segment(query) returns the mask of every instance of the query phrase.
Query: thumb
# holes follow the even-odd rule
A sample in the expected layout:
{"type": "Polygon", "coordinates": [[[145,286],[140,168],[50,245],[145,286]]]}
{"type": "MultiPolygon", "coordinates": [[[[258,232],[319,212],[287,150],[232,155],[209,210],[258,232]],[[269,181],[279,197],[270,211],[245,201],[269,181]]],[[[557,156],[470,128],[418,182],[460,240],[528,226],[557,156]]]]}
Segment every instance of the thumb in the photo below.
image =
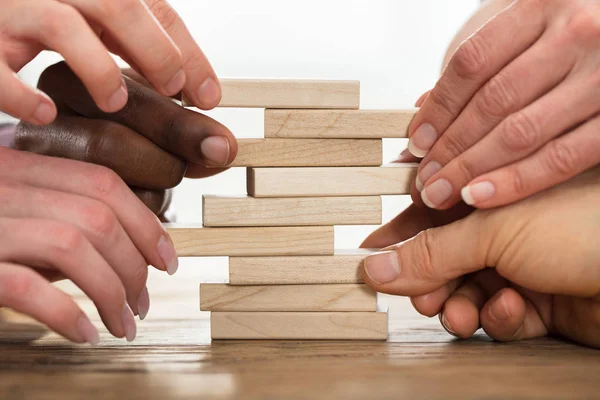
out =
{"type": "Polygon", "coordinates": [[[417,296],[429,293],[441,287],[448,282],[463,275],[486,268],[486,259],[491,241],[486,241],[484,233],[488,224],[488,219],[479,217],[483,214],[475,213],[463,219],[442,227],[425,230],[409,240],[387,248],[366,258],[363,264],[363,280],[378,292],[407,296],[417,296]]]}

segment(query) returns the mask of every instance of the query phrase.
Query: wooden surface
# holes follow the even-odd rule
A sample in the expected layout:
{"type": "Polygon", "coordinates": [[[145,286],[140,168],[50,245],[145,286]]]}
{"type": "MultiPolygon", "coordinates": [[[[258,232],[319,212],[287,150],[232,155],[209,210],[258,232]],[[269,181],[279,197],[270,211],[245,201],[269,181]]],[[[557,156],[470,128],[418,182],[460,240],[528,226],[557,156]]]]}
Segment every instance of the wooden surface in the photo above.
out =
{"type": "Polygon", "coordinates": [[[313,197],[295,198],[257,198],[245,196],[230,197],[218,196],[203,196],[203,225],[211,227],[258,226],[318,226],[341,225],[379,225],[382,221],[382,204],[380,196],[328,197],[317,198],[313,197]]]}
{"type": "Polygon", "coordinates": [[[200,309],[204,311],[342,311],[356,311],[373,312],[377,310],[376,293],[364,284],[336,284],[302,285],[233,286],[222,284],[200,284],[200,309]]]}
{"type": "Polygon", "coordinates": [[[229,257],[229,282],[236,285],[299,284],[348,283],[362,283],[362,277],[360,267],[364,259],[372,251],[362,250],[340,252],[336,250],[336,254],[332,256],[274,257],[229,257]]]}
{"type": "Polygon", "coordinates": [[[334,228],[330,226],[300,227],[261,227],[211,228],[179,226],[175,224],[166,224],[167,230],[171,237],[178,255],[182,257],[205,256],[264,256],[287,255],[328,255],[334,253],[334,228]]]}
{"type": "Polygon", "coordinates": [[[380,167],[363,167],[283,168],[249,168],[247,178],[247,192],[252,196],[259,197],[346,196],[393,195],[407,194],[410,190],[410,186],[416,175],[416,164],[391,164],[380,167]]]}
{"type": "Polygon", "coordinates": [[[270,139],[238,139],[238,153],[231,167],[273,167],[334,166],[380,166],[383,161],[383,152],[382,141],[377,139],[370,140],[356,139],[270,139]]]}
{"type": "MultiPolygon", "coordinates": [[[[222,99],[218,107],[263,108],[276,108],[327,109],[358,109],[360,104],[360,81],[297,80],[291,79],[220,79],[222,90],[222,99]]],[[[184,97],[183,106],[189,106],[189,102],[184,97]]]]}
{"type": "MultiPolygon", "coordinates": [[[[289,399],[441,399],[596,399],[600,390],[600,352],[558,339],[546,338],[506,344],[493,342],[482,333],[467,341],[455,340],[441,328],[436,318],[429,319],[416,314],[406,299],[382,299],[390,302],[390,326],[388,342],[251,341],[210,341],[209,314],[198,311],[197,268],[181,268],[174,277],[160,277],[149,285],[153,303],[147,319],[139,323],[137,340],[131,343],[112,338],[102,328],[100,347],[73,346],[53,333],[31,344],[0,344],[0,398],[45,400],[114,399],[289,399]]],[[[91,314],[92,304],[77,297],[84,310],[89,311],[96,326],[101,327],[99,316],[91,314]]],[[[22,325],[24,337],[29,333],[22,325]]]]}
{"type": "Polygon", "coordinates": [[[211,338],[216,339],[242,339],[247,340],[264,339],[329,340],[386,340],[388,336],[388,325],[387,314],[383,312],[211,312],[211,338]]]}
{"type": "Polygon", "coordinates": [[[360,138],[364,139],[375,138],[406,138],[409,125],[418,109],[393,110],[277,110],[267,109],[264,116],[265,138],[360,138]]]}

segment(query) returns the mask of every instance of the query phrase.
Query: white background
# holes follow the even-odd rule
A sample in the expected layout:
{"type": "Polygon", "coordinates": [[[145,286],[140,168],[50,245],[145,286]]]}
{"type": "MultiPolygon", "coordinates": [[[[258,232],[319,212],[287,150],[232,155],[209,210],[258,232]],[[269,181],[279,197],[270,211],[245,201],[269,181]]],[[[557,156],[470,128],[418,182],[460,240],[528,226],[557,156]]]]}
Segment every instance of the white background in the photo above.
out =
{"type": "MultiPolygon", "coordinates": [[[[306,0],[293,2],[277,0],[171,0],[172,4],[180,14],[211,61],[218,75],[224,77],[298,78],[325,79],[355,79],[361,81],[361,108],[398,108],[411,107],[420,94],[432,87],[439,73],[443,56],[447,46],[460,26],[477,7],[479,0],[306,0]]],[[[220,175],[203,181],[185,181],[176,191],[174,202],[178,220],[184,222],[201,222],[201,197],[202,193],[219,194],[245,194],[245,170],[234,169],[220,175]]],[[[169,279],[187,279],[191,295],[197,296],[197,281],[226,281],[226,259],[188,260],[183,260],[180,271],[174,278],[165,278],[163,274],[152,273],[149,283],[150,294],[167,290],[169,279]]],[[[239,137],[260,137],[262,133],[262,110],[219,110],[209,113],[224,123],[239,137]]],[[[355,248],[374,227],[344,227],[336,229],[336,248],[355,248]]],[[[43,54],[21,72],[23,78],[34,85],[43,68],[59,59],[56,55],[43,54]]],[[[407,205],[407,198],[384,198],[385,220],[390,219],[407,205]]],[[[385,143],[385,160],[393,159],[404,144],[388,139],[385,143]]],[[[196,300],[181,303],[190,312],[197,312],[196,300]]]]}

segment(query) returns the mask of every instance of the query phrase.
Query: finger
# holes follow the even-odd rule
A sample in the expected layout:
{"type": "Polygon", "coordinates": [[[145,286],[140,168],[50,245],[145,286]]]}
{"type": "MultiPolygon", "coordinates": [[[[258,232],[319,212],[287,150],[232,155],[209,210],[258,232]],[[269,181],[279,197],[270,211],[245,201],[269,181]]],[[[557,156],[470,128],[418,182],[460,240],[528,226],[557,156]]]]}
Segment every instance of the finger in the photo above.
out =
{"type": "Polygon", "coordinates": [[[418,163],[419,159],[411,154],[408,149],[404,149],[400,154],[396,160],[392,161],[392,163],[418,163]]]}
{"type": "Polygon", "coordinates": [[[462,191],[463,198],[466,202],[479,208],[489,208],[512,203],[565,181],[598,164],[600,160],[598,154],[600,147],[600,136],[597,132],[600,128],[600,117],[597,117],[572,131],[560,137],[549,142],[531,156],[507,166],[480,176],[469,183],[462,191]]]}
{"type": "Polygon", "coordinates": [[[225,127],[216,121],[202,114],[180,107],[171,100],[136,82],[126,78],[130,96],[129,101],[124,109],[116,113],[107,114],[99,110],[90,99],[81,83],[64,64],[59,64],[45,71],[46,79],[41,79],[39,87],[58,102],[62,102],[70,108],[85,117],[110,120],[126,126],[149,139],[161,148],[186,160],[208,166],[224,167],[233,161],[237,152],[237,143],[232,133],[225,127]]]}
{"type": "Polygon", "coordinates": [[[187,167],[183,160],[163,150],[146,138],[126,127],[111,121],[98,120],[72,116],[61,116],[50,126],[38,127],[22,123],[17,130],[14,142],[14,148],[45,155],[83,161],[104,166],[116,172],[127,184],[157,190],[163,190],[177,186],[183,178],[187,167]]]}
{"type": "Polygon", "coordinates": [[[16,10],[23,16],[15,15],[9,20],[10,25],[8,29],[17,37],[22,37],[42,43],[62,55],[75,74],[79,77],[100,109],[110,113],[122,108],[127,101],[127,92],[119,69],[116,63],[110,56],[107,50],[79,12],[69,5],[56,2],[44,2],[32,7],[23,7],[16,10]]]}
{"type": "Polygon", "coordinates": [[[100,1],[74,0],[60,0],[78,9],[84,16],[104,28],[103,37],[108,42],[117,42],[121,50],[120,54],[126,54],[140,68],[142,73],[154,86],[163,95],[169,96],[179,92],[184,86],[186,79],[181,53],[177,46],[154,17],[144,2],[140,0],[112,0],[100,1]]]}
{"type": "MultiPolygon", "coordinates": [[[[124,288],[127,295],[127,301],[136,314],[147,315],[147,309],[139,310],[140,298],[146,285],[147,275],[147,264],[143,256],[134,245],[122,227],[113,211],[106,205],[98,201],[81,196],[40,188],[34,188],[20,184],[4,183],[0,181],[0,192],[5,200],[1,214],[5,217],[16,218],[30,218],[49,219],[68,223],[75,227],[96,250],[102,258],[106,267],[112,269],[119,280],[117,287],[124,288]]],[[[26,261],[20,261],[28,265],[32,264],[26,261]]]]}
{"type": "MultiPolygon", "coordinates": [[[[460,201],[460,189],[479,174],[501,166],[510,161],[518,159],[534,149],[536,138],[534,132],[540,132],[539,136],[555,136],[557,127],[546,132],[543,127],[527,127],[515,129],[516,122],[521,120],[524,113],[532,117],[526,121],[537,122],[537,115],[533,116],[527,110],[519,111],[536,101],[530,108],[541,109],[535,104],[544,103],[544,118],[548,115],[549,106],[547,98],[553,98],[551,102],[553,106],[560,104],[557,110],[562,109],[567,95],[560,84],[572,68],[575,61],[565,47],[559,47],[555,40],[542,40],[516,59],[484,85],[475,95],[463,111],[438,140],[420,164],[415,187],[418,191],[441,178],[447,179],[453,192],[435,190],[443,187],[439,184],[427,190],[423,197],[436,208],[445,208],[450,207],[460,201]]],[[[571,98],[582,97],[575,92],[571,98]]],[[[565,119],[573,122],[574,115],[565,119]]]]}
{"type": "Polygon", "coordinates": [[[440,313],[445,303],[454,291],[464,282],[464,278],[462,277],[457,279],[452,280],[441,287],[429,293],[423,295],[411,297],[411,302],[416,311],[425,316],[432,317],[440,313]]]}
{"type": "Polygon", "coordinates": [[[17,264],[0,262],[0,307],[5,306],[32,317],[73,342],[80,343],[98,344],[99,340],[98,332],[88,318],[71,297],[57,289],[29,268],[17,264]]]}
{"type": "Polygon", "coordinates": [[[0,168],[0,176],[33,186],[75,194],[100,201],[107,205],[113,211],[124,230],[148,263],[159,269],[168,271],[171,275],[177,270],[178,264],[176,253],[169,235],[153,213],[138,199],[118,176],[111,170],[104,167],[77,161],[48,157],[4,148],[0,148],[0,159],[13,167],[9,170],[0,168]]]}
{"type": "Polygon", "coordinates": [[[539,2],[525,1],[518,1],[499,14],[463,43],[452,57],[442,76],[421,107],[414,119],[409,130],[411,152],[416,156],[423,157],[436,140],[443,134],[462,111],[473,96],[489,79],[495,75],[511,61],[528,49],[542,34],[545,28],[544,15],[539,2]],[[506,35],[507,30],[513,31],[513,27],[519,27],[512,35],[506,35]]]}
{"type": "Polygon", "coordinates": [[[56,107],[51,99],[44,93],[28,86],[5,64],[0,62],[0,85],[3,89],[3,94],[0,98],[0,110],[14,117],[33,124],[40,125],[47,124],[53,121],[57,114],[56,107]]]}
{"type": "Polygon", "coordinates": [[[141,188],[133,187],[132,190],[137,197],[156,215],[160,217],[167,211],[171,203],[172,197],[172,190],[162,190],[164,191],[150,190],[141,188]]]}
{"type": "Polygon", "coordinates": [[[528,339],[547,335],[548,331],[534,305],[515,290],[511,288],[504,288],[496,293],[485,305],[481,311],[480,318],[482,326],[486,333],[495,340],[502,341],[514,341],[528,339]]]}
{"type": "Polygon", "coordinates": [[[429,90],[427,91],[421,95],[415,104],[415,107],[421,107],[422,105],[425,101],[428,95],[430,94],[431,90],[429,90]]]}
{"type": "Polygon", "coordinates": [[[600,347],[600,310],[597,298],[588,299],[565,296],[555,296],[553,303],[553,332],[580,343],[597,348],[600,347]]]}
{"type": "Polygon", "coordinates": [[[221,100],[221,89],[218,78],[208,60],[192,36],[182,20],[176,12],[166,0],[145,0],[151,12],[162,25],[167,32],[177,45],[181,51],[183,60],[183,67],[187,77],[187,80],[183,91],[187,98],[197,107],[206,110],[214,108],[221,100]]]}
{"type": "MultiPolygon", "coordinates": [[[[61,222],[35,219],[9,218],[0,218],[0,226],[2,226],[2,243],[7,244],[0,249],[0,258],[4,260],[13,260],[19,264],[30,263],[35,266],[51,266],[58,270],[75,283],[95,304],[105,324],[112,334],[118,337],[126,336],[129,341],[133,340],[135,336],[135,324],[132,313],[126,303],[125,291],[118,277],[115,273],[80,231],[74,227],[61,222]]],[[[23,296],[31,295],[25,287],[23,296]]]]}
{"type": "Polygon", "coordinates": [[[482,214],[473,215],[443,227],[429,229],[420,233],[413,238],[381,252],[370,255],[366,258],[363,264],[363,277],[366,283],[379,292],[408,296],[416,296],[429,293],[441,287],[450,281],[466,274],[482,269],[486,267],[486,254],[488,250],[487,236],[483,234],[488,224],[482,214]]]}

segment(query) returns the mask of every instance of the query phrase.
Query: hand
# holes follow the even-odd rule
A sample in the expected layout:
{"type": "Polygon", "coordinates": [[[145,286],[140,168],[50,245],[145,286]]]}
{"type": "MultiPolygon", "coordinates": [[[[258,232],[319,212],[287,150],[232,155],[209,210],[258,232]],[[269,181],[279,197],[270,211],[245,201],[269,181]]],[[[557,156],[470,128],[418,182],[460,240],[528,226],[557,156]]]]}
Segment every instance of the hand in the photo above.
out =
{"type": "Polygon", "coordinates": [[[204,109],[211,109],[220,102],[221,90],[215,73],[204,55],[177,14],[165,0],[0,0],[0,86],[4,90],[0,100],[0,110],[33,124],[48,124],[56,117],[56,107],[49,97],[42,92],[29,87],[19,80],[14,72],[19,70],[44,49],[51,49],[61,54],[72,69],[85,85],[99,108],[106,112],[114,112],[123,108],[127,101],[127,90],[118,67],[107,51],[112,52],[120,56],[145,77],[163,95],[174,95],[182,90],[195,105],[204,109]]]}
{"type": "Polygon", "coordinates": [[[170,238],[158,220],[111,169],[78,161],[43,156],[0,147],[0,261],[0,307],[5,306],[35,318],[60,334],[77,343],[98,343],[98,332],[72,298],[49,283],[67,277],[81,288],[95,304],[105,325],[113,335],[133,340],[136,334],[136,325],[133,313],[143,319],[148,311],[150,302],[146,284],[148,264],[172,274],[177,270],[177,257],[170,238]]]}
{"type": "Polygon", "coordinates": [[[597,168],[568,182],[515,204],[491,210],[478,210],[463,219],[456,220],[469,211],[455,209],[443,212],[429,210],[412,206],[391,222],[375,232],[363,243],[363,247],[380,247],[403,241],[365,259],[364,281],[380,292],[410,296],[417,311],[428,316],[438,315],[447,330],[461,338],[469,338],[480,326],[493,338],[503,341],[519,340],[552,334],[560,335],[586,345],[600,347],[600,192],[600,169],[597,168]],[[441,226],[452,220],[456,222],[441,226]]]}
{"type": "Polygon", "coordinates": [[[220,172],[234,159],[237,152],[237,142],[229,130],[217,122],[201,114],[182,108],[169,99],[157,93],[138,75],[129,70],[128,74],[137,80],[124,77],[129,93],[129,101],[125,108],[116,113],[108,114],[100,110],[94,103],[83,84],[63,62],[44,70],[39,82],[40,89],[48,93],[59,107],[59,114],[55,122],[45,127],[22,123],[18,126],[14,144],[15,148],[45,155],[79,160],[101,165],[114,170],[134,191],[154,213],[161,216],[168,206],[171,197],[166,190],[177,185],[185,175],[195,178],[210,176],[220,172]]]}
{"type": "Polygon", "coordinates": [[[489,208],[512,203],[564,181],[598,164],[600,160],[600,102],[598,97],[600,50],[597,38],[600,31],[600,3],[592,0],[517,0],[463,43],[453,56],[439,81],[423,103],[409,130],[411,153],[423,158],[412,192],[414,202],[438,209],[450,209],[462,199],[479,208],[489,208]]]}

